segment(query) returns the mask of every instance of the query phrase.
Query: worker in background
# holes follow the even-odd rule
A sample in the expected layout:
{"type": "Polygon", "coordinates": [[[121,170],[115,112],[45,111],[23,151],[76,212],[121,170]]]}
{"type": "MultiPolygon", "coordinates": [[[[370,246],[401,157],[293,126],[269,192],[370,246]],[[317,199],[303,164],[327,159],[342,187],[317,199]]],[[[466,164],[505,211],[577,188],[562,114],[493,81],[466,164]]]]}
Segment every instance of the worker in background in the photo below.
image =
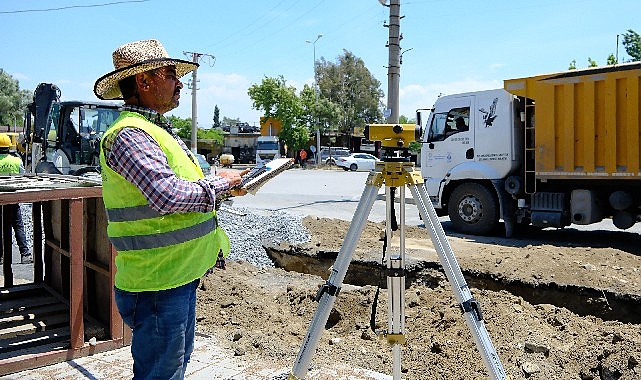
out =
{"type": "Polygon", "coordinates": [[[219,170],[216,175],[204,177],[197,160],[181,139],[173,133],[170,122],[163,114],[177,107],[183,83],[179,79],[197,68],[197,63],[171,58],[158,40],[143,40],[122,45],[113,52],[114,70],[95,81],[94,91],[99,99],[124,99],[124,104],[119,117],[102,137],[100,158],[103,181],[103,197],[108,219],[108,236],[116,250],[115,299],[122,318],[133,331],[131,350],[133,358],[134,379],[183,379],[194,346],[196,291],[200,278],[230,251],[229,239],[218,224],[215,209],[216,197],[245,195],[245,191],[233,188],[240,184],[242,172],[231,170],[219,170]]]}
{"type": "MultiPolygon", "coordinates": [[[[14,231],[15,237],[21,256],[21,264],[28,264],[33,262],[32,255],[28,246],[23,223],[20,204],[9,204],[4,206],[8,208],[10,214],[12,227],[14,231]]],[[[10,149],[12,145],[10,137],[6,134],[0,132],[0,174],[13,174],[24,173],[24,167],[20,158],[11,154],[10,149]]],[[[0,245],[2,242],[2,233],[0,230],[0,245]]],[[[6,257],[12,257],[9,253],[6,257]]]]}
{"type": "Polygon", "coordinates": [[[300,161],[300,163],[301,167],[305,167],[306,162],[307,158],[307,153],[305,149],[301,149],[299,153],[300,161]]]}

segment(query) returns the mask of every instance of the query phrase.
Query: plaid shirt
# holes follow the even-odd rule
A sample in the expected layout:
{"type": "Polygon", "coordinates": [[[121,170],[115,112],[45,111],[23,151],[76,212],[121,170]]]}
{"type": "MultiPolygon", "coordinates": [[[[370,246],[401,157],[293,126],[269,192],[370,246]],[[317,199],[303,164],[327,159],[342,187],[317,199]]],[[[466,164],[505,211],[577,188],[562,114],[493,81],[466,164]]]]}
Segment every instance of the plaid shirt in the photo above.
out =
{"type": "MultiPolygon", "coordinates": [[[[225,196],[229,189],[229,184],[227,180],[218,176],[209,176],[196,182],[188,181],[178,178],[168,164],[167,157],[156,141],[141,129],[124,127],[121,131],[102,142],[107,165],[113,170],[140,189],[151,207],[161,213],[186,212],[209,212],[215,209],[216,203],[216,195],[225,196]]],[[[189,151],[185,144],[172,130],[170,121],[162,115],[150,109],[125,104],[120,110],[139,113],[149,121],[164,129],[171,134],[185,151],[189,151]]],[[[192,154],[187,155],[194,161],[192,154]]]]}

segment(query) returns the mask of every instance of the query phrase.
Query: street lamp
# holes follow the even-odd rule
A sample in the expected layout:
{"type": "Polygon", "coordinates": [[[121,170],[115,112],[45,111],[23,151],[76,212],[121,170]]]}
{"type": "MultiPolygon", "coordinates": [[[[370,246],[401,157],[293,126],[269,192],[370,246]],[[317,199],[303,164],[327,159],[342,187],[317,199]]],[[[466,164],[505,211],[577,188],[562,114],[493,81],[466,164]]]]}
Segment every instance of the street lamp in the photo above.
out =
{"type": "MultiPolygon", "coordinates": [[[[316,76],[315,69],[316,55],[316,51],[315,46],[317,41],[324,35],[318,34],[316,39],[314,41],[306,40],[306,43],[311,43],[313,46],[313,64],[314,84],[314,88],[316,99],[316,104],[318,101],[318,91],[316,88],[316,76]]],[[[317,165],[319,165],[320,155],[320,131],[318,123],[316,123],[316,136],[317,142],[316,156],[315,160],[317,165]]]]}

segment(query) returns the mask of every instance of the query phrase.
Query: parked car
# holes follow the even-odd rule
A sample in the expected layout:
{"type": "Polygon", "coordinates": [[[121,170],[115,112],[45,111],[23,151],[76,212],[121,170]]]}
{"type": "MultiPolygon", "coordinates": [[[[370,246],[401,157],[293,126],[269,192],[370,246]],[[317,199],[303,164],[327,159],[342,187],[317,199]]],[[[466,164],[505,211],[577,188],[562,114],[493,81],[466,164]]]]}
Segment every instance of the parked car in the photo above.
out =
{"type": "Polygon", "coordinates": [[[211,171],[211,166],[207,161],[205,157],[201,154],[196,154],[197,159],[202,171],[205,176],[209,175],[211,171]]]}
{"type": "Polygon", "coordinates": [[[329,165],[336,164],[336,158],[341,157],[345,157],[351,154],[351,152],[348,148],[340,147],[322,147],[320,153],[320,162],[329,165]]]}
{"type": "Polygon", "coordinates": [[[350,170],[353,171],[369,171],[374,169],[377,162],[380,161],[378,158],[370,154],[364,153],[353,153],[348,156],[336,158],[336,166],[341,167],[346,171],[350,170]]]}

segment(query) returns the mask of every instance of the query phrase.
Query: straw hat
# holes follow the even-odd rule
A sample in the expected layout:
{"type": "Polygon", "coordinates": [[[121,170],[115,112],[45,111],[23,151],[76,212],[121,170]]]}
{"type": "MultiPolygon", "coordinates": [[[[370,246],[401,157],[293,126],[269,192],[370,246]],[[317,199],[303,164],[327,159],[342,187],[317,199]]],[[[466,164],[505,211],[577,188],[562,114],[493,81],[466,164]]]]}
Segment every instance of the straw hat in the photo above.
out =
{"type": "Polygon", "coordinates": [[[118,85],[119,81],[127,77],[150,70],[168,66],[176,66],[177,77],[180,78],[197,68],[199,64],[185,60],[170,58],[166,50],[158,40],[155,39],[132,42],[119,47],[112,53],[115,70],[99,78],[94,85],[94,92],[99,99],[122,99],[122,94],[118,85]]]}

